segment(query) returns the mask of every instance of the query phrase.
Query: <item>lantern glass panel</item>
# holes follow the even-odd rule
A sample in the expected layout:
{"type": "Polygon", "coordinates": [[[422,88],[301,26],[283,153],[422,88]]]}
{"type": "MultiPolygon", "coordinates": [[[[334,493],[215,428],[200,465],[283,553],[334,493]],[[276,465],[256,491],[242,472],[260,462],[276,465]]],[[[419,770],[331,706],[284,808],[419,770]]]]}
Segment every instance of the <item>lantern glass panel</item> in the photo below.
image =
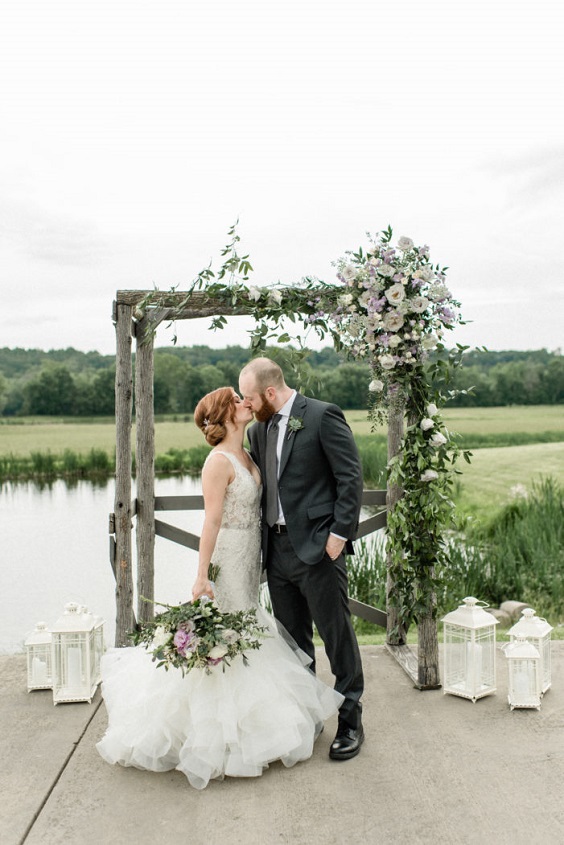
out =
{"type": "Polygon", "coordinates": [[[40,622],[36,626],[35,630],[27,639],[25,643],[27,658],[27,685],[28,691],[40,689],[52,689],[52,662],[51,635],[44,623],[40,622]]]}
{"type": "Polygon", "coordinates": [[[523,634],[518,633],[513,641],[507,644],[504,649],[508,664],[509,682],[508,699],[511,709],[520,708],[540,708],[540,690],[539,686],[540,656],[536,647],[526,640],[523,634]]]}
{"type": "Polygon", "coordinates": [[[544,694],[551,686],[551,646],[550,635],[547,637],[541,638],[538,643],[534,643],[539,651],[541,659],[541,670],[540,674],[541,694],[544,694]]]}

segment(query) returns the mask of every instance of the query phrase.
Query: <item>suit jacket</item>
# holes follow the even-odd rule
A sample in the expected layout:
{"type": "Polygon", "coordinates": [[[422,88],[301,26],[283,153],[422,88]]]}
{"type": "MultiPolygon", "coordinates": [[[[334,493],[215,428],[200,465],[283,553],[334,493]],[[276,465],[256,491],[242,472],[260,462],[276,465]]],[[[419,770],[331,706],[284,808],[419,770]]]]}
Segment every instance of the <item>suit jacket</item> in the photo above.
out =
{"type": "MultiPolygon", "coordinates": [[[[297,394],[290,415],[301,419],[303,428],[293,432],[288,427],[284,440],[279,469],[279,494],[291,544],[298,557],[306,564],[317,564],[323,557],[328,534],[332,532],[347,539],[347,551],[352,554],[352,540],[357,532],[363,485],[361,462],[353,436],[341,410],[337,406],[297,394]]],[[[248,431],[252,457],[260,468],[265,486],[265,460],[267,423],[255,423],[248,431]]],[[[263,522],[263,564],[266,565],[268,527],[263,522]]],[[[266,485],[263,491],[263,513],[266,501],[266,485]]]]}

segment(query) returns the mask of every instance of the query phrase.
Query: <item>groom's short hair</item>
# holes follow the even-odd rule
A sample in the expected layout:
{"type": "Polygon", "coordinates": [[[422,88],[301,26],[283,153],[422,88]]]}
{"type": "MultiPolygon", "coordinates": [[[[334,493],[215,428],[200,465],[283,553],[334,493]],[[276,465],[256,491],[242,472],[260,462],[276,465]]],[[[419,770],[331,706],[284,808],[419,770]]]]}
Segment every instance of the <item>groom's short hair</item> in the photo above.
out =
{"type": "Polygon", "coordinates": [[[246,365],[241,372],[241,376],[246,375],[251,375],[254,377],[257,389],[263,395],[268,387],[273,387],[278,390],[282,389],[286,386],[283,372],[281,368],[277,363],[265,357],[255,358],[246,365]]]}

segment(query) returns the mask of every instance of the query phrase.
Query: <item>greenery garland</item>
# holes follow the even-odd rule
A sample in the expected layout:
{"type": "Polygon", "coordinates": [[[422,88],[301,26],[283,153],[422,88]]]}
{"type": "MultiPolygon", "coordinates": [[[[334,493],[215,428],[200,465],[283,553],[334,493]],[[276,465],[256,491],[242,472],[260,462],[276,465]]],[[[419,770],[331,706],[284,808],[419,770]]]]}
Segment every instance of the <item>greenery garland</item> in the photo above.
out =
{"type": "MultiPolygon", "coordinates": [[[[238,255],[237,222],[228,232],[230,240],[221,253],[223,262],[216,276],[209,264],[197,276],[176,309],[178,313],[188,306],[193,291],[204,291],[210,300],[235,307],[247,305],[257,324],[251,332],[252,355],[263,353],[269,343],[296,344],[286,352],[300,390],[306,385],[302,363],[308,353],[307,338],[311,330],[321,338],[330,335],[336,348],[348,357],[370,362],[373,377],[369,386],[371,401],[369,415],[374,425],[383,422],[393,407],[405,412],[409,423],[399,453],[388,464],[388,485],[398,485],[404,493],[388,515],[387,544],[394,590],[390,598],[404,627],[433,612],[432,597],[444,567],[448,564],[448,549],[445,533],[453,518],[451,493],[460,451],[455,440],[444,427],[439,409],[449,398],[448,386],[454,368],[460,365],[466,347],[457,344],[449,353],[443,342],[444,333],[462,323],[458,304],[446,286],[446,268],[431,264],[428,246],[417,247],[410,238],[401,237],[394,246],[391,226],[372,237],[368,232],[369,246],[347,253],[335,262],[337,283],[327,283],[315,277],[305,277],[294,287],[275,285],[268,288],[247,284],[252,267],[248,255],[238,255]],[[293,336],[280,326],[282,322],[300,323],[304,331],[293,336]]],[[[160,303],[160,291],[153,291],[138,307],[139,316],[160,303]]],[[[219,330],[227,323],[225,316],[215,316],[210,327],[219,330]]],[[[471,452],[461,453],[468,462],[471,452]]]]}

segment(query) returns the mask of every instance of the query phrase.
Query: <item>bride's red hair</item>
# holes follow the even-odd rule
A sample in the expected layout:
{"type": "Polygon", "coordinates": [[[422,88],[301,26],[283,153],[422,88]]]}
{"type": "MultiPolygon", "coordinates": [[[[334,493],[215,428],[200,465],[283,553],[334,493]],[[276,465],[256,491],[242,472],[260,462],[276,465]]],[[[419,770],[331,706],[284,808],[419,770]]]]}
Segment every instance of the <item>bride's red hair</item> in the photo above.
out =
{"type": "Polygon", "coordinates": [[[197,426],[201,429],[208,444],[214,446],[218,444],[225,438],[227,431],[225,425],[226,420],[234,421],[236,409],[232,387],[221,387],[205,395],[198,403],[194,412],[194,420],[197,426]]]}

